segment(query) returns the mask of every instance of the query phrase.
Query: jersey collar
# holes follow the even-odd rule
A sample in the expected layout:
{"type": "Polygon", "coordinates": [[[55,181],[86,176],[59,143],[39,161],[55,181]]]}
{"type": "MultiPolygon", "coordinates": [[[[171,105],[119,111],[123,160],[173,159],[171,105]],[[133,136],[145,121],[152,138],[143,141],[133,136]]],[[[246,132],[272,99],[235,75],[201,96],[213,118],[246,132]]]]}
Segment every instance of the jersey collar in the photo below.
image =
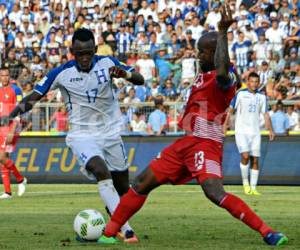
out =
{"type": "Polygon", "coordinates": [[[254,93],[249,90],[249,88],[247,88],[247,91],[250,93],[254,94],[259,93],[259,90],[257,88],[254,93]]]}

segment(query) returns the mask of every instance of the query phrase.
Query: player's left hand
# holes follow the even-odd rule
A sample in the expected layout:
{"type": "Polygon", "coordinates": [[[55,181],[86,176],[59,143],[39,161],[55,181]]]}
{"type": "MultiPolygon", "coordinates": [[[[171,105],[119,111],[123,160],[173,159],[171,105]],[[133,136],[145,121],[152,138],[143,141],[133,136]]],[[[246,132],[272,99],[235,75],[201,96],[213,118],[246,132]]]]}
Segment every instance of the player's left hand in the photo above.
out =
{"type": "Polygon", "coordinates": [[[221,10],[221,19],[219,23],[218,24],[218,28],[220,32],[226,32],[227,34],[227,31],[231,25],[234,21],[230,7],[228,4],[224,4],[226,5],[222,5],[221,10]]]}
{"type": "Polygon", "coordinates": [[[112,66],[114,67],[109,68],[109,71],[111,78],[125,78],[125,80],[127,76],[127,72],[124,70],[116,66],[112,66]]]}
{"type": "Polygon", "coordinates": [[[273,141],[275,137],[275,133],[272,131],[270,131],[269,134],[269,140],[272,141],[273,141]]]}

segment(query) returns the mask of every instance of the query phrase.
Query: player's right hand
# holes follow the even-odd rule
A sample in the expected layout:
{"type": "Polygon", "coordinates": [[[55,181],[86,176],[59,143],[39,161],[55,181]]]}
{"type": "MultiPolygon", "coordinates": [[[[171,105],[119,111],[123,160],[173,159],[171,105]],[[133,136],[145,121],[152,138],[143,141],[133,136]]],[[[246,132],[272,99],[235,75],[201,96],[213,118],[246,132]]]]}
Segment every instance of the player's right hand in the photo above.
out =
{"type": "Polygon", "coordinates": [[[273,141],[275,137],[275,133],[273,131],[269,131],[269,140],[272,141],[273,141]]]}
{"type": "Polygon", "coordinates": [[[218,27],[219,31],[228,33],[227,32],[227,31],[231,25],[235,20],[233,19],[231,10],[229,5],[228,4],[222,5],[221,10],[221,19],[219,23],[218,22],[218,27]]]}

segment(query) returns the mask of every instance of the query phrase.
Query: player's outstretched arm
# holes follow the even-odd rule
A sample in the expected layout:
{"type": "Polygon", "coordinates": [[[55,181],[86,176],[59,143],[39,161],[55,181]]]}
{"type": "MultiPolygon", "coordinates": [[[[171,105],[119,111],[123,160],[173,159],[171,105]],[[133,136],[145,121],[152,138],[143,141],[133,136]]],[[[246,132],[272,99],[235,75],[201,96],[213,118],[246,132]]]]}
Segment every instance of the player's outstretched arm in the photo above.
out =
{"type": "Polygon", "coordinates": [[[221,20],[218,25],[219,30],[218,34],[217,45],[214,59],[217,75],[217,81],[220,86],[225,87],[230,83],[229,68],[230,70],[230,59],[228,51],[228,46],[227,33],[228,29],[233,22],[234,22],[230,8],[228,5],[223,5],[221,11],[221,16],[222,16],[221,20]]]}
{"type": "Polygon", "coordinates": [[[14,119],[14,118],[31,110],[35,104],[35,103],[39,101],[43,96],[36,92],[37,91],[32,91],[31,93],[22,99],[22,100],[10,114],[9,116],[10,120],[14,119]]]}
{"type": "Polygon", "coordinates": [[[234,113],[234,109],[230,107],[226,115],[226,116],[223,126],[223,132],[225,136],[228,129],[230,124],[229,125],[230,121],[230,118],[233,113],[234,113]]]}
{"type": "Polygon", "coordinates": [[[123,78],[129,81],[135,85],[143,85],[144,83],[144,78],[140,73],[136,72],[130,72],[123,69],[117,66],[116,66],[109,68],[110,76],[113,78],[123,78]]]}

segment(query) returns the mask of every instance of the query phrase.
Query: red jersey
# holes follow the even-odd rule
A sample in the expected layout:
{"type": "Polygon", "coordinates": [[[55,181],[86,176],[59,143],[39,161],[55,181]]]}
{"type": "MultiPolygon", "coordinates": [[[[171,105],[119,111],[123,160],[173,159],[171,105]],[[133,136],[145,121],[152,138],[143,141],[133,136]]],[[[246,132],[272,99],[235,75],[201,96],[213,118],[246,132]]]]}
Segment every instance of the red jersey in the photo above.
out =
{"type": "Polygon", "coordinates": [[[56,119],[57,127],[57,131],[67,131],[68,129],[67,114],[63,112],[56,112],[54,115],[54,116],[56,119]]]}
{"type": "Polygon", "coordinates": [[[8,116],[12,110],[16,107],[17,101],[17,97],[14,89],[10,86],[5,86],[7,87],[1,87],[0,90],[0,116],[8,116]]]}
{"type": "Polygon", "coordinates": [[[230,82],[226,88],[219,87],[216,80],[216,71],[213,71],[199,74],[195,80],[191,90],[191,94],[188,100],[183,117],[179,124],[181,128],[193,134],[195,136],[202,138],[210,139],[219,142],[223,142],[224,134],[223,135],[222,125],[225,119],[225,112],[235,94],[237,79],[237,74],[233,67],[230,68],[230,82]]]}

